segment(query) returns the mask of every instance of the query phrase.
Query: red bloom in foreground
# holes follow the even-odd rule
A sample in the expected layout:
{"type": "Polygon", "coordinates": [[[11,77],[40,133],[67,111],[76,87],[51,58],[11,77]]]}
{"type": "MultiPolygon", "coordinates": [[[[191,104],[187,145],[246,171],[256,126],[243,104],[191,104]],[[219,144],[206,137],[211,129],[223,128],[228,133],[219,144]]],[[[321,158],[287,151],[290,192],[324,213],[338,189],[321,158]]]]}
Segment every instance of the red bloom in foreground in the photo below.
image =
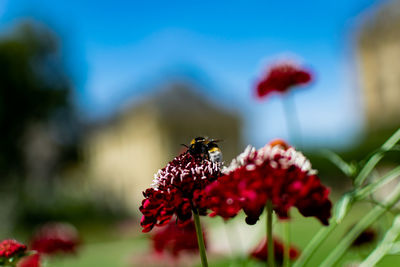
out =
{"type": "Polygon", "coordinates": [[[31,249],[32,249],[44,254],[50,255],[61,252],[66,253],[75,253],[77,247],[80,243],[80,239],[77,231],[74,226],[66,223],[50,223],[41,227],[34,235],[31,242],[31,249]]]}
{"type": "Polygon", "coordinates": [[[28,256],[23,258],[19,261],[17,266],[20,267],[40,267],[40,256],[37,252],[36,254],[28,256]]]}
{"type": "Polygon", "coordinates": [[[328,225],[328,220],[331,215],[331,202],[328,197],[329,189],[322,185],[310,163],[301,153],[281,142],[268,145],[257,151],[249,146],[238,158],[234,159],[229,167],[222,171],[226,174],[207,187],[208,205],[213,212],[210,216],[219,215],[227,219],[235,216],[242,208],[247,216],[246,220],[247,224],[255,224],[263,211],[268,200],[272,202],[273,208],[279,217],[283,219],[288,218],[288,211],[292,206],[296,207],[303,216],[313,216],[319,219],[324,225],[328,225]]]}
{"type": "Polygon", "coordinates": [[[180,253],[187,252],[198,253],[198,246],[195,225],[192,220],[187,224],[181,227],[177,225],[175,221],[171,220],[165,227],[157,229],[157,230],[151,237],[154,250],[158,253],[166,253],[171,255],[175,258],[179,256],[180,253]]]}
{"type": "Polygon", "coordinates": [[[207,210],[206,202],[204,201],[205,195],[204,188],[220,176],[220,167],[219,163],[215,163],[208,160],[193,156],[189,153],[184,153],[177,157],[155,175],[153,187],[148,189],[143,193],[145,198],[142,202],[140,209],[143,215],[141,221],[141,225],[143,228],[142,232],[148,232],[155,226],[161,226],[167,224],[175,213],[177,220],[178,225],[183,225],[190,222],[192,215],[192,211],[199,212],[200,215],[205,215],[207,210]]]}
{"type": "Polygon", "coordinates": [[[290,63],[283,63],[271,67],[266,74],[257,85],[257,95],[261,98],[273,92],[284,93],[294,86],[301,85],[305,85],[311,81],[311,76],[310,72],[295,65],[290,63]]]}
{"type": "MultiPolygon", "coordinates": [[[[265,261],[266,262],[268,258],[268,248],[266,238],[264,238],[251,253],[251,257],[252,257],[261,261],[265,261]]],[[[282,264],[284,256],[284,245],[279,239],[275,238],[273,239],[274,245],[274,257],[275,261],[281,264],[282,264]]],[[[299,254],[300,254],[297,248],[291,246],[289,250],[289,256],[290,260],[294,260],[298,258],[299,254]]]]}
{"type": "Polygon", "coordinates": [[[23,256],[27,249],[27,246],[23,244],[22,244],[15,240],[10,239],[8,240],[3,240],[0,244],[0,258],[4,258],[8,259],[14,257],[18,257],[23,256]]]}

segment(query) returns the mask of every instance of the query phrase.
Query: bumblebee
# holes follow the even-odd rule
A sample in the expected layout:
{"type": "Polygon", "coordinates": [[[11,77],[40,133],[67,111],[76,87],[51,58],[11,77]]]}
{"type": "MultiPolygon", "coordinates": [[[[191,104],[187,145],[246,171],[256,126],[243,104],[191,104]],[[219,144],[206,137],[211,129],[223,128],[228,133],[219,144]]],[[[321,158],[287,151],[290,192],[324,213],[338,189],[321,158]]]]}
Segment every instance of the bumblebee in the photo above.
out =
{"type": "Polygon", "coordinates": [[[220,140],[208,139],[210,138],[204,137],[196,137],[191,141],[189,146],[183,145],[188,148],[187,152],[196,157],[207,159],[213,162],[222,162],[222,153],[220,149],[217,144],[220,140]]]}

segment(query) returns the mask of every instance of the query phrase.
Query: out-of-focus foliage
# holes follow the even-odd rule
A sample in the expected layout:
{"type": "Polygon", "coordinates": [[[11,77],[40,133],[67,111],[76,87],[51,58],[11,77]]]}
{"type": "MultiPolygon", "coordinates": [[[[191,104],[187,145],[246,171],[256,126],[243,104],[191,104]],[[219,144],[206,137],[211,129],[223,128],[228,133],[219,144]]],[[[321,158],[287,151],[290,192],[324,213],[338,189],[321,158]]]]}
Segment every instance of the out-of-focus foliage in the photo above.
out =
{"type": "MultiPolygon", "coordinates": [[[[55,35],[42,25],[30,22],[20,24],[7,34],[0,37],[0,126],[1,130],[0,147],[0,160],[1,180],[11,176],[24,177],[27,170],[26,155],[27,132],[33,126],[39,124],[54,128],[61,129],[62,122],[68,121],[67,117],[73,116],[72,106],[70,100],[72,87],[65,73],[62,63],[58,41],[55,35]]],[[[61,144],[60,148],[69,150],[71,145],[61,144]]]]}

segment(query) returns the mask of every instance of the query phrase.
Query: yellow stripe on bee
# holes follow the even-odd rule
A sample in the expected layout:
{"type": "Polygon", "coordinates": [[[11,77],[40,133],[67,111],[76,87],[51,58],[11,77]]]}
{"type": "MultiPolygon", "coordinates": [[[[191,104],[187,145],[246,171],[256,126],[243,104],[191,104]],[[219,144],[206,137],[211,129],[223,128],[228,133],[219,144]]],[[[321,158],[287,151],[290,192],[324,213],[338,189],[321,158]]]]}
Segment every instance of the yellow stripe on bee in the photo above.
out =
{"type": "Polygon", "coordinates": [[[221,150],[217,147],[213,147],[207,151],[211,153],[214,152],[219,151],[221,150]]]}

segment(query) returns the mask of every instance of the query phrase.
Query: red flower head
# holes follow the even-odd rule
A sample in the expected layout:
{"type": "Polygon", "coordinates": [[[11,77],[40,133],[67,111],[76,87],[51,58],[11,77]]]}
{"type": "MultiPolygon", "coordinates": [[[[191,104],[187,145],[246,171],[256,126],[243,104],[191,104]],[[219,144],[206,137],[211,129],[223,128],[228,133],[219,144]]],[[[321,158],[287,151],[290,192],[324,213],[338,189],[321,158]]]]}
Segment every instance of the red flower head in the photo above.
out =
{"type": "Polygon", "coordinates": [[[266,74],[257,85],[257,94],[260,98],[264,97],[273,92],[284,93],[288,91],[291,87],[299,85],[304,85],[310,82],[312,78],[310,72],[297,66],[292,63],[283,63],[272,66],[266,74]]]}
{"type": "Polygon", "coordinates": [[[10,239],[8,240],[3,240],[0,244],[0,258],[4,258],[8,259],[14,257],[19,257],[24,255],[27,249],[27,246],[23,244],[22,244],[15,240],[10,239]]]}
{"type": "Polygon", "coordinates": [[[268,200],[272,202],[274,210],[281,219],[288,218],[288,210],[293,206],[297,207],[303,216],[316,216],[324,225],[328,225],[328,220],[331,215],[331,202],[328,197],[330,191],[321,184],[309,161],[299,152],[281,141],[266,146],[257,151],[251,145],[240,155],[232,161],[231,165],[223,170],[224,175],[205,189],[208,195],[207,204],[213,212],[210,216],[219,215],[225,218],[232,218],[242,209],[247,214],[246,223],[255,224],[263,211],[268,200]]]}
{"type": "Polygon", "coordinates": [[[145,198],[142,202],[140,209],[143,215],[141,221],[141,225],[143,228],[142,232],[149,232],[155,225],[160,226],[167,224],[175,213],[177,220],[178,225],[183,225],[190,222],[192,215],[192,211],[199,212],[200,215],[205,215],[207,210],[206,202],[204,201],[205,195],[204,188],[220,176],[220,164],[199,157],[195,157],[189,153],[183,153],[168,164],[155,175],[153,187],[148,189],[143,193],[145,198]]]}
{"type": "MultiPolygon", "coordinates": [[[[261,261],[265,261],[266,262],[268,258],[268,248],[266,239],[264,238],[251,253],[251,257],[252,257],[261,261]]],[[[284,245],[279,239],[275,238],[273,239],[274,245],[274,259],[280,264],[282,264],[284,255],[284,245]]],[[[289,256],[290,260],[296,260],[299,255],[300,254],[297,248],[291,246],[289,250],[289,256]]]]}
{"type": "Polygon", "coordinates": [[[60,252],[67,253],[75,253],[77,247],[80,243],[80,239],[77,230],[72,225],[65,223],[50,223],[41,227],[34,235],[31,242],[31,248],[41,253],[50,255],[55,254],[60,252]]]}
{"type": "Polygon", "coordinates": [[[175,258],[179,256],[180,253],[185,252],[191,252],[198,253],[198,246],[195,225],[193,221],[191,220],[183,226],[178,226],[175,221],[171,220],[165,227],[157,229],[157,230],[151,237],[154,250],[158,253],[166,253],[171,255],[175,258]]]}
{"type": "Polygon", "coordinates": [[[40,267],[40,256],[37,252],[36,254],[28,256],[23,258],[19,261],[17,266],[20,267],[40,267]]]}

